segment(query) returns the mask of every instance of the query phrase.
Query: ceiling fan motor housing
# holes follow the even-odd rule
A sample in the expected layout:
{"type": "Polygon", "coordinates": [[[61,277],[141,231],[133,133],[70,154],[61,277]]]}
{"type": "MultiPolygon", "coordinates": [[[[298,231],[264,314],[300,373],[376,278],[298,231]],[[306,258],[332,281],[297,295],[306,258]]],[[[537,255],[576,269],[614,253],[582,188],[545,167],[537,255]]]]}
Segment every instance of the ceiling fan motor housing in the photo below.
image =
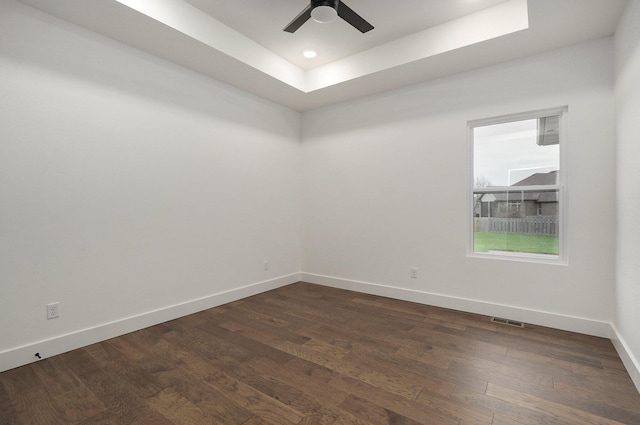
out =
{"type": "Polygon", "coordinates": [[[336,10],[337,10],[339,2],[339,0],[311,0],[311,8],[313,9],[320,6],[327,6],[331,7],[336,10]]]}

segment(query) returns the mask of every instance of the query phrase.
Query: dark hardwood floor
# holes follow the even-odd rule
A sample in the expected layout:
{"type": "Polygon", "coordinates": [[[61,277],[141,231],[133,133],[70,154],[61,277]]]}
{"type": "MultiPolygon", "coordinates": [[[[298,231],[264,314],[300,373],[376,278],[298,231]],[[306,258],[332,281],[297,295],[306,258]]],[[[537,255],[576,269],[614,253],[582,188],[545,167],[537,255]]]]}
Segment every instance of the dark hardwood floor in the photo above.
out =
{"type": "Polygon", "coordinates": [[[640,424],[640,397],[609,340],[528,325],[524,329],[491,323],[487,317],[307,284],[298,283],[41,361],[0,374],[0,424],[186,424],[398,424],[505,425],[528,424],[640,424]]]}

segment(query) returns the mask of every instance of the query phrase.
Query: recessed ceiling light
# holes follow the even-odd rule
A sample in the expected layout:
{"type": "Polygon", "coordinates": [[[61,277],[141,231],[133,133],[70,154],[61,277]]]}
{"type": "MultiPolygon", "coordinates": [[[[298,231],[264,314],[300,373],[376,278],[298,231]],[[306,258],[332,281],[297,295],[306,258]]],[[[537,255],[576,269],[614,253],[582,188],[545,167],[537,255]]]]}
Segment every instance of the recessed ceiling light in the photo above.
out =
{"type": "Polygon", "coordinates": [[[318,55],[317,54],[315,51],[311,50],[307,50],[303,52],[303,55],[304,57],[309,59],[314,58],[318,55]]]}

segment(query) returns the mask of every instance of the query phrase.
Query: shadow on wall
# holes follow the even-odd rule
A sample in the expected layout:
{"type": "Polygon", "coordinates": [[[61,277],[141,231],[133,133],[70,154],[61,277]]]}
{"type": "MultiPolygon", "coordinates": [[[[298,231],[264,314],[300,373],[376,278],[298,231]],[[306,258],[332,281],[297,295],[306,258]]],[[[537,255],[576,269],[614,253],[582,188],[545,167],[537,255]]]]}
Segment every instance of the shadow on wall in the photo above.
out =
{"type": "Polygon", "coordinates": [[[219,119],[246,127],[256,127],[262,131],[281,133],[286,128],[292,130],[283,136],[299,135],[299,113],[253,95],[104,36],[66,22],[42,12],[16,2],[1,2],[0,7],[0,52],[4,60],[9,60],[20,66],[29,66],[50,71],[75,80],[98,86],[105,90],[121,92],[127,96],[136,96],[177,109],[184,109],[201,114],[208,119],[219,119]]]}

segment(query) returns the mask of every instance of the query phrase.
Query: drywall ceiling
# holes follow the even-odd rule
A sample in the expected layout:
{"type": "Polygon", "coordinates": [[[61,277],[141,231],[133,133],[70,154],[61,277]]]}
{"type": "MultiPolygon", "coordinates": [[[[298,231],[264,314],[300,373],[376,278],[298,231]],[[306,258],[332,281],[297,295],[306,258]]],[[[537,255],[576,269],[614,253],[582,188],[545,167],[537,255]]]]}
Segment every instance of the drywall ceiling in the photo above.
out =
{"type": "Polygon", "coordinates": [[[613,35],[627,0],[389,0],[343,0],[354,10],[374,25],[375,29],[363,35],[341,19],[325,25],[309,21],[292,35],[281,30],[308,4],[308,0],[96,0],[79,2],[75,0],[19,0],[24,3],[61,18],[257,95],[297,110],[303,111],[522,57],[580,42],[613,35]],[[316,50],[318,57],[308,60],[301,53],[308,49],[316,50]]]}
{"type": "Polygon", "coordinates": [[[404,0],[397,1],[361,0],[345,0],[346,4],[372,24],[376,29],[363,35],[341,19],[323,25],[310,20],[293,34],[281,30],[303,9],[309,4],[309,0],[281,0],[275,1],[253,0],[236,1],[220,0],[184,0],[297,66],[306,70],[329,63],[453,20],[504,2],[505,0],[404,0]],[[318,56],[313,59],[305,59],[301,53],[309,48],[317,52],[318,56]]]}

